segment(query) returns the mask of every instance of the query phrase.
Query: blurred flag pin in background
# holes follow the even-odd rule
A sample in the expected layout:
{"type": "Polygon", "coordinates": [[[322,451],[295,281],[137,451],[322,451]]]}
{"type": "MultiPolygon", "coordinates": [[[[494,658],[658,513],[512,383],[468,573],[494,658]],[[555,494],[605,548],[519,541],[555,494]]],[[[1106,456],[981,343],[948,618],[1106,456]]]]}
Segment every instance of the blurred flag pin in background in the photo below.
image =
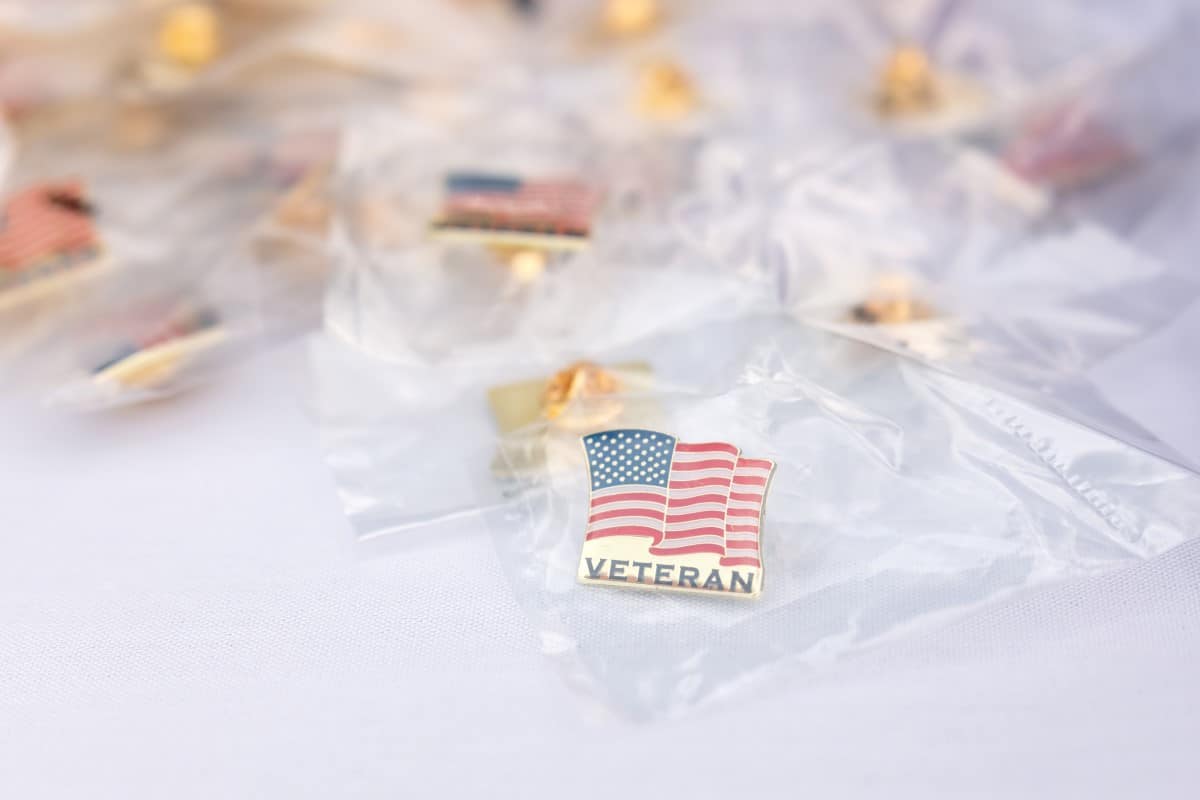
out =
{"type": "Polygon", "coordinates": [[[34,301],[74,286],[77,282],[102,272],[110,264],[102,248],[94,222],[95,210],[78,180],[36,184],[15,193],[6,199],[0,213],[0,310],[34,301]]]}
{"type": "Polygon", "coordinates": [[[576,578],[583,583],[749,598],[759,597],[763,587],[763,560],[760,540],[765,501],[775,464],[767,459],[745,457],[738,446],[720,441],[689,443],[655,430],[625,428],[594,433],[583,437],[589,493],[586,530],[576,578]]]}
{"type": "Polygon", "coordinates": [[[92,378],[98,385],[124,389],[151,389],[160,388],[177,375],[188,361],[220,344],[227,337],[216,312],[210,309],[201,309],[178,314],[140,341],[135,341],[113,348],[113,354],[92,369],[92,378]]]}

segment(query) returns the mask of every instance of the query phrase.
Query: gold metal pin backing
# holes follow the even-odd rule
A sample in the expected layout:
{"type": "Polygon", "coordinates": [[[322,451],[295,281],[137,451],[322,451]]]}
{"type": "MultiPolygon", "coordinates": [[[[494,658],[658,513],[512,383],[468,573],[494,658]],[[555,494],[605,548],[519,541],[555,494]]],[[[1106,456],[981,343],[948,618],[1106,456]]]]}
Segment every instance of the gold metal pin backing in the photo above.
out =
{"type": "Polygon", "coordinates": [[[198,69],[212,62],[218,55],[221,45],[221,32],[220,21],[214,8],[205,3],[185,3],[167,12],[159,28],[157,38],[158,48],[162,56],[179,66],[191,69],[198,69]]]}
{"type": "Polygon", "coordinates": [[[693,81],[682,67],[672,62],[663,60],[650,63],[644,66],[640,71],[637,98],[638,111],[645,117],[661,121],[671,121],[680,119],[693,111],[698,104],[697,95],[693,81]]]}
{"type": "Polygon", "coordinates": [[[661,9],[657,0],[607,0],[604,7],[601,21],[604,34],[615,37],[633,37],[643,35],[655,29],[661,23],[662,17],[661,9]]]}
{"type": "Polygon", "coordinates": [[[933,318],[935,314],[932,308],[919,300],[912,298],[911,282],[903,276],[890,276],[880,280],[877,286],[868,298],[851,309],[851,321],[867,324],[892,325],[904,324],[933,318]]]}
{"type": "Polygon", "coordinates": [[[876,94],[876,103],[881,113],[891,116],[902,116],[928,112],[940,103],[940,95],[936,72],[927,55],[922,49],[913,45],[901,45],[893,52],[882,69],[876,94]]]}
{"type": "Polygon", "coordinates": [[[546,419],[573,427],[588,428],[614,418],[621,411],[621,403],[610,396],[621,392],[621,383],[616,376],[592,362],[579,361],[560,371],[550,378],[542,392],[541,401],[542,414],[546,419]],[[586,403],[585,408],[566,413],[576,399],[595,401],[606,397],[606,401],[586,403]]]}

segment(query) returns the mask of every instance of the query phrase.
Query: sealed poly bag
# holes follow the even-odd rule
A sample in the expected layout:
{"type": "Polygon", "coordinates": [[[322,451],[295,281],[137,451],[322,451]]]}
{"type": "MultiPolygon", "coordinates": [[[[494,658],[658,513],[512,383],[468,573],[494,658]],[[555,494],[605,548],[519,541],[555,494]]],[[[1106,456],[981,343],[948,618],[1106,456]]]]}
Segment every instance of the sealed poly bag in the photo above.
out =
{"type": "Polygon", "coordinates": [[[798,319],[1045,401],[1125,438],[1150,446],[1143,431],[1088,398],[1080,377],[1090,364],[1167,323],[1196,294],[1193,287],[1097,226],[1072,220],[1044,222],[1007,171],[976,152],[920,145],[864,144],[796,154],[749,171],[758,215],[733,215],[733,197],[715,201],[696,193],[688,202],[687,216],[693,235],[706,241],[722,240],[725,250],[750,252],[767,273],[777,276],[782,304],[798,319]]]}
{"type": "Polygon", "coordinates": [[[88,132],[85,147],[109,146],[118,151],[150,148],[220,112],[221,100],[238,91],[245,80],[278,61],[284,52],[279,45],[292,23],[303,17],[311,3],[301,0],[214,0],[210,2],[167,1],[124,4],[118,13],[89,26],[42,37],[16,38],[0,61],[0,105],[12,113],[26,139],[39,139],[83,126],[88,132]]]}
{"type": "Polygon", "coordinates": [[[547,358],[614,346],[702,316],[731,316],[768,298],[769,288],[755,265],[719,263],[690,249],[676,234],[671,192],[704,177],[705,169],[692,167],[690,150],[669,145],[631,149],[602,147],[567,117],[525,112],[508,114],[486,128],[472,120],[491,119],[486,113],[447,130],[389,120],[351,135],[345,151],[346,178],[341,188],[340,212],[333,236],[337,270],[326,305],[326,329],[376,359],[403,364],[486,364],[541,353],[547,358]]]}
{"type": "MultiPolygon", "coordinates": [[[[497,547],[518,598],[538,628],[544,650],[585,698],[635,720],[683,713],[695,705],[728,697],[767,677],[796,679],[855,654],[1045,582],[1098,574],[1163,552],[1194,535],[1200,522],[1200,478],[1181,468],[1013,398],[860,344],[784,322],[762,325],[738,380],[720,391],[644,393],[627,399],[623,416],[585,433],[533,426],[504,445],[513,461],[535,445],[546,454],[542,470],[525,474],[514,501],[489,513],[497,547]],[[671,438],[679,444],[730,443],[748,458],[774,465],[758,520],[757,560],[717,569],[721,554],[669,554],[672,531],[692,517],[669,505],[665,520],[644,513],[640,520],[658,533],[628,535],[621,564],[601,563],[616,550],[595,549],[591,532],[604,533],[606,512],[589,488],[588,432],[671,438]]],[[[689,333],[692,341],[722,359],[725,330],[701,327],[689,333]]],[[[740,507],[737,477],[725,500],[727,521],[740,507]]],[[[658,462],[653,460],[637,492],[652,493],[658,462]]],[[[737,555],[735,526],[728,525],[723,553],[737,555]]],[[[670,466],[670,483],[692,474],[670,466]]],[[[637,515],[636,495],[619,514],[637,515]]],[[[601,540],[614,548],[621,532],[601,540]]],[[[689,461],[677,443],[675,458],[689,461]]]]}
{"type": "Polygon", "coordinates": [[[251,154],[225,151],[217,186],[198,183],[187,198],[191,226],[177,237],[152,241],[130,242],[113,250],[128,268],[92,293],[89,310],[61,329],[55,346],[45,348],[53,357],[56,373],[48,401],[86,411],[172,395],[208,378],[218,368],[264,344],[317,326],[329,264],[325,241],[329,212],[326,186],[335,138],[322,131],[295,133],[251,154]]]}
{"type": "MultiPolygon", "coordinates": [[[[510,443],[521,440],[522,433],[546,422],[556,430],[575,430],[590,423],[591,415],[555,411],[563,404],[552,402],[557,383],[590,374],[592,364],[622,392],[697,391],[729,382],[754,329],[734,319],[712,325],[722,331],[721,342],[727,353],[720,362],[707,345],[670,331],[607,350],[583,348],[568,352],[536,348],[492,362],[403,363],[382,359],[331,336],[315,337],[309,350],[312,379],[311,405],[323,448],[346,513],[359,540],[385,550],[421,542],[424,527],[449,520],[474,517],[502,503],[540,461],[540,453],[513,459],[510,443]]],[[[577,396],[568,390],[563,399],[577,396]]]]}
{"type": "Polygon", "coordinates": [[[1134,15],[1118,2],[1045,4],[1032,2],[984,3],[943,0],[935,2],[891,3],[887,2],[787,4],[763,3],[721,4],[688,20],[683,29],[664,36],[679,53],[693,53],[696,84],[722,83],[723,73],[740,72],[741,95],[718,93],[739,104],[739,120],[751,128],[784,134],[799,129],[814,131],[829,129],[886,132],[903,136],[956,136],[1001,126],[1029,105],[1067,94],[1094,75],[1111,69],[1148,48],[1172,22],[1177,4],[1168,0],[1142,5],[1134,15]],[[721,62],[716,53],[723,53],[724,70],[704,68],[721,62]]]}
{"type": "Polygon", "coordinates": [[[1161,189],[1156,184],[1160,176],[1168,177],[1181,145],[1194,135],[1200,122],[1200,107],[1188,100],[1187,78],[1191,59],[1200,41],[1200,10],[1188,7],[1177,12],[1168,31],[1157,37],[1152,47],[1112,69],[1095,74],[1065,95],[1030,107],[1012,120],[1010,125],[981,140],[1012,172],[1047,194],[1046,201],[1066,206],[1080,215],[1100,222],[1122,235],[1138,222],[1161,189]]]}

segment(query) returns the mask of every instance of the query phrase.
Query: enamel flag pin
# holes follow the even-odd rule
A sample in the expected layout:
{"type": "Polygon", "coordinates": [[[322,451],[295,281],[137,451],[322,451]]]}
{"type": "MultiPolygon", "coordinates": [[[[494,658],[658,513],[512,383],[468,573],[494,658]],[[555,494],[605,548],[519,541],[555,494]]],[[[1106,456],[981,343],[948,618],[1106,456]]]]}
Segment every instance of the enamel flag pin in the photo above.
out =
{"type": "Polygon", "coordinates": [[[619,39],[639,37],[655,31],[662,24],[664,15],[657,0],[606,0],[601,16],[600,26],[604,36],[619,39]]]}
{"type": "Polygon", "coordinates": [[[81,184],[73,181],[33,185],[11,196],[0,211],[0,311],[62,291],[101,271],[107,266],[93,220],[94,209],[85,197],[81,184]]]}
{"type": "Polygon", "coordinates": [[[771,460],[744,457],[737,446],[723,442],[687,443],[665,433],[641,429],[617,429],[582,437],[587,462],[589,489],[588,518],[578,572],[579,582],[738,597],[756,597],[762,592],[763,574],[761,539],[764,505],[775,464],[771,460]]]}
{"type": "Polygon", "coordinates": [[[226,334],[215,311],[208,309],[199,309],[176,314],[140,340],[130,341],[113,349],[110,355],[92,368],[92,378],[97,384],[128,389],[157,389],[177,375],[187,362],[216,347],[225,340],[226,334]]]}
{"type": "Polygon", "coordinates": [[[526,180],[518,176],[460,171],[446,176],[441,212],[430,226],[431,235],[440,240],[473,242],[495,247],[557,251],[573,251],[588,247],[591,228],[591,219],[598,200],[596,192],[579,182],[567,179],[526,180]]]}
{"type": "Polygon", "coordinates": [[[1082,104],[1071,103],[1034,117],[1018,131],[1017,136],[1003,151],[1003,162],[1020,177],[1036,185],[1062,191],[1084,188],[1135,162],[1136,156],[1130,144],[1082,104]]]}

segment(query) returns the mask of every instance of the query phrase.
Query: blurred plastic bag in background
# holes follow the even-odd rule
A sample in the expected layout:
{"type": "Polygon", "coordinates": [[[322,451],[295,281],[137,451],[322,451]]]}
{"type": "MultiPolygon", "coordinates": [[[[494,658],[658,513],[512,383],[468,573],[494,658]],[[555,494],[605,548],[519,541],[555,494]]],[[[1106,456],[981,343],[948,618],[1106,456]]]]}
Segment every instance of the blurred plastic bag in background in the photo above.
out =
{"type": "Polygon", "coordinates": [[[378,360],[402,363],[451,363],[462,369],[476,364],[517,363],[535,353],[543,359],[610,346],[703,316],[729,316],[762,300],[769,293],[760,275],[691,250],[675,235],[669,196],[694,175],[687,150],[613,148],[588,136],[573,120],[541,112],[511,113],[495,119],[485,109],[450,130],[391,120],[352,133],[346,149],[346,171],[334,244],[338,267],[326,307],[326,328],[378,360]],[[576,225],[583,235],[562,237],[552,233],[576,225]],[[450,217],[475,209],[462,226],[450,217]]]}
{"type": "Polygon", "coordinates": [[[695,236],[751,258],[778,279],[781,304],[799,319],[1021,394],[1126,440],[1170,454],[1136,425],[1107,408],[1081,376],[1092,363],[1168,323],[1196,294],[1194,287],[1093,224],[1068,220],[1047,224],[1004,168],[969,150],[919,144],[866,143],[768,158],[766,165],[745,158],[749,199],[694,196],[687,201],[687,217],[695,236]],[[746,208],[747,202],[756,212],[738,214],[730,205],[746,208]]]}

